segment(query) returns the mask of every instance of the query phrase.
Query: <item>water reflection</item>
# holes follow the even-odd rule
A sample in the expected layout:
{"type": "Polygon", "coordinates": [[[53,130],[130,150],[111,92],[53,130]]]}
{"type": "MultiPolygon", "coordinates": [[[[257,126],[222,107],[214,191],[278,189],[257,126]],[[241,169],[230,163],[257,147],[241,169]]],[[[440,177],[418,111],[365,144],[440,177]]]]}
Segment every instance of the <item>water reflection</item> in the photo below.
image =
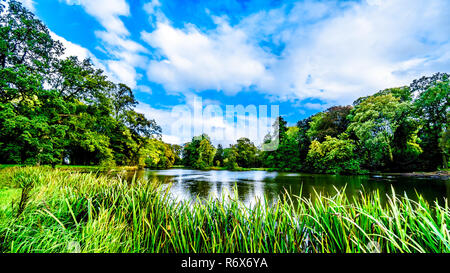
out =
{"type": "Polygon", "coordinates": [[[168,170],[148,170],[137,172],[135,176],[146,177],[151,183],[160,183],[166,186],[171,185],[170,191],[174,197],[180,200],[192,200],[196,198],[221,198],[225,195],[229,198],[235,187],[237,191],[237,198],[248,205],[253,205],[258,198],[261,202],[273,203],[278,199],[279,195],[287,192],[291,195],[299,195],[306,197],[317,198],[317,193],[324,195],[332,195],[336,193],[336,189],[341,189],[345,188],[345,192],[349,198],[360,198],[361,191],[370,192],[375,191],[379,192],[383,202],[386,202],[386,194],[392,193],[391,188],[392,186],[397,194],[405,194],[412,199],[417,200],[416,192],[421,194],[427,201],[431,203],[437,200],[441,203],[450,196],[450,181],[440,179],[397,176],[374,175],[370,176],[344,176],[270,172],[264,171],[245,171],[241,172],[220,170],[203,171],[184,169],[170,169],[168,170]]]}

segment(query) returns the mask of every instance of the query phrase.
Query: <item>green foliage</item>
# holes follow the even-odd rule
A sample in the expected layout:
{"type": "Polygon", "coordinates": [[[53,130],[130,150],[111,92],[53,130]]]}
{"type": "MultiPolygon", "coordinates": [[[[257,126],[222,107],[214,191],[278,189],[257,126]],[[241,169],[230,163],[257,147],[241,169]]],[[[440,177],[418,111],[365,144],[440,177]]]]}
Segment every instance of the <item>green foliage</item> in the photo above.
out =
{"type": "Polygon", "coordinates": [[[142,155],[142,150],[149,139],[157,137],[161,134],[161,129],[154,120],[148,120],[144,115],[133,111],[137,103],[131,89],[123,84],[116,84],[109,81],[103,71],[94,67],[89,59],[80,61],[77,57],[62,58],[64,48],[60,43],[52,39],[46,26],[17,1],[9,1],[7,5],[0,5],[0,163],[37,164],[60,164],[68,161],[72,164],[100,164],[106,166],[119,165],[136,165],[142,155]]]}
{"type": "Polygon", "coordinates": [[[172,145],[169,145],[172,150],[173,154],[174,154],[175,160],[173,164],[174,165],[181,165],[182,163],[182,159],[181,159],[183,147],[179,145],[175,144],[170,144],[172,145]]]}
{"type": "Polygon", "coordinates": [[[183,165],[197,169],[206,169],[213,166],[213,162],[216,150],[211,143],[210,138],[205,134],[200,135],[202,136],[194,137],[191,142],[185,144],[183,151],[183,165]]]}
{"type": "Polygon", "coordinates": [[[155,139],[151,139],[148,143],[143,151],[143,154],[145,158],[144,163],[145,161],[145,167],[156,169],[164,169],[171,168],[174,164],[176,159],[176,155],[171,145],[165,143],[160,140],[155,139]]]}
{"type": "Polygon", "coordinates": [[[356,147],[352,140],[346,139],[340,139],[328,136],[326,136],[325,141],[321,142],[314,140],[312,142],[307,157],[307,163],[311,171],[319,173],[356,174],[361,172],[360,163],[359,159],[355,152],[356,147]]]}
{"type": "Polygon", "coordinates": [[[326,136],[336,137],[342,133],[346,131],[349,123],[347,117],[350,112],[352,108],[351,106],[335,106],[328,109],[324,112],[321,112],[313,116],[309,124],[309,128],[307,132],[307,136],[312,140],[323,141],[326,136]]]}
{"type": "Polygon", "coordinates": [[[251,167],[257,167],[258,163],[257,153],[258,151],[255,145],[247,138],[241,138],[237,140],[237,144],[233,145],[233,149],[235,149],[236,153],[236,162],[238,166],[246,168],[251,167]]]}
{"type": "Polygon", "coordinates": [[[411,101],[412,99],[411,95],[412,91],[410,87],[405,86],[403,87],[390,88],[383,90],[382,90],[372,95],[359,98],[358,99],[354,101],[353,105],[355,106],[361,104],[361,103],[369,98],[387,95],[391,95],[397,98],[401,101],[411,101]]]}
{"type": "Polygon", "coordinates": [[[429,84],[423,85],[425,89],[417,89],[418,97],[414,103],[415,109],[421,123],[421,128],[419,135],[422,141],[422,146],[427,152],[421,158],[425,168],[432,169],[442,166],[447,166],[448,150],[448,135],[450,100],[450,81],[448,75],[443,75],[440,79],[432,81],[427,78],[421,79],[429,84]]]}
{"type": "Polygon", "coordinates": [[[278,138],[278,146],[276,150],[272,151],[263,151],[261,154],[261,162],[264,167],[275,168],[280,169],[286,171],[297,171],[301,169],[301,160],[299,148],[299,134],[300,130],[296,127],[287,127],[287,123],[282,117],[278,117],[273,126],[274,128],[274,135],[268,135],[269,139],[267,139],[275,143],[278,138]]]}
{"type": "Polygon", "coordinates": [[[222,145],[220,144],[219,144],[216,150],[215,156],[214,157],[213,162],[215,165],[216,166],[221,167],[219,166],[223,166],[224,160],[224,150],[222,145]]]}
{"type": "Polygon", "coordinates": [[[237,157],[239,156],[236,148],[232,146],[232,147],[225,149],[224,150],[224,156],[223,165],[229,170],[235,170],[239,168],[240,167],[237,162],[237,157]]]}
{"type": "Polygon", "coordinates": [[[395,97],[391,94],[369,97],[354,108],[349,116],[351,122],[348,128],[349,133],[356,136],[365,164],[370,168],[381,168],[393,163],[394,157],[393,146],[394,148],[394,137],[397,130],[401,124],[404,113],[407,112],[410,105],[408,102],[400,102],[400,99],[395,97]]]}

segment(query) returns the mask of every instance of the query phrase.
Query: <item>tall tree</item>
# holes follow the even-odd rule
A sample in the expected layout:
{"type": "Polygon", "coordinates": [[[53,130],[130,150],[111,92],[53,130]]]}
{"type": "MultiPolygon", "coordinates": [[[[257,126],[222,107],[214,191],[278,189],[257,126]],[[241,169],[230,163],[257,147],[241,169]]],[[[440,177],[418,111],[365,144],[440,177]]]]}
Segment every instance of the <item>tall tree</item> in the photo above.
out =
{"type": "Polygon", "coordinates": [[[236,148],[237,156],[236,161],[238,165],[238,166],[247,168],[250,167],[256,167],[257,161],[257,147],[247,138],[241,138],[237,140],[237,144],[234,145],[235,150],[236,148]]]}
{"type": "Polygon", "coordinates": [[[205,169],[212,166],[214,157],[216,151],[214,147],[211,143],[209,136],[203,133],[201,136],[194,137],[191,142],[185,144],[183,150],[183,165],[197,169],[205,169]]]}
{"type": "Polygon", "coordinates": [[[348,128],[349,132],[354,134],[357,138],[366,166],[373,169],[380,168],[384,168],[392,164],[394,159],[393,145],[395,132],[399,126],[404,112],[408,110],[408,104],[405,102],[400,102],[400,99],[395,97],[392,94],[368,97],[354,108],[349,116],[351,122],[348,128]]]}
{"type": "Polygon", "coordinates": [[[222,145],[220,144],[219,143],[214,157],[213,163],[217,166],[223,166],[224,154],[224,150],[222,145]]]}
{"type": "Polygon", "coordinates": [[[349,122],[347,118],[352,108],[351,106],[334,106],[321,113],[314,115],[311,120],[309,126],[310,127],[307,133],[311,140],[316,140],[321,141],[325,140],[326,136],[336,137],[342,133],[345,132],[348,126],[349,122]]]}
{"type": "Polygon", "coordinates": [[[449,75],[439,73],[429,78],[422,78],[421,80],[413,82],[412,87],[416,94],[417,98],[414,102],[415,109],[417,114],[421,120],[422,128],[419,133],[423,147],[427,152],[422,155],[422,161],[426,164],[425,168],[432,170],[440,166],[447,166],[446,150],[447,144],[445,143],[448,126],[448,118],[450,106],[450,86],[449,75]]]}

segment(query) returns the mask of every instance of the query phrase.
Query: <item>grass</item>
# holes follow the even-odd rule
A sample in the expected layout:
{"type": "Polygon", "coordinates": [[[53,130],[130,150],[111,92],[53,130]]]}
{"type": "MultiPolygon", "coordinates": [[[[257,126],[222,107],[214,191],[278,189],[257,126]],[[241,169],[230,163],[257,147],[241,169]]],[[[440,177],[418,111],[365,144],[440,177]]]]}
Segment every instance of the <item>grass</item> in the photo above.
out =
{"type": "Polygon", "coordinates": [[[369,252],[371,243],[375,241],[383,252],[450,252],[450,212],[446,201],[444,206],[435,205],[431,206],[420,197],[416,202],[404,196],[389,195],[387,205],[382,206],[378,192],[362,194],[360,198],[350,201],[342,190],[331,196],[318,196],[321,198],[299,198],[297,205],[286,195],[270,207],[261,201],[251,208],[246,207],[234,197],[229,197],[227,201],[199,200],[186,204],[175,201],[157,185],[143,180],[136,180],[129,183],[117,177],[110,177],[42,167],[16,167],[0,170],[0,187],[3,191],[0,196],[0,252],[175,252],[179,253],[256,252],[314,252],[369,252]]]}
{"type": "MultiPolygon", "coordinates": [[[[121,166],[109,167],[97,165],[55,165],[55,169],[71,170],[91,172],[98,171],[114,171],[131,170],[135,170],[139,167],[135,166],[121,166]]],[[[14,164],[0,164],[0,170],[3,169],[17,167],[26,167],[26,165],[14,164]]],[[[47,167],[49,166],[48,164],[47,167]]]]}

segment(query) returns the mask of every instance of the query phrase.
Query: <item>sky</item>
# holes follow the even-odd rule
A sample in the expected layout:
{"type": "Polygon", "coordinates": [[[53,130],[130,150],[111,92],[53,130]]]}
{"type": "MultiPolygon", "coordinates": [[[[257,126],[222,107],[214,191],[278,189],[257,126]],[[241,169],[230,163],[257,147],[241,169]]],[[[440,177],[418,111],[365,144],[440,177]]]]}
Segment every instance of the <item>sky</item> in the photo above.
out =
{"type": "MultiPolygon", "coordinates": [[[[132,88],[139,103],[136,109],[162,126],[164,142],[182,144],[196,133],[204,131],[208,125],[223,129],[234,128],[234,133],[222,135],[211,132],[214,143],[228,144],[246,134],[236,122],[240,118],[226,119],[220,117],[220,111],[213,115],[195,115],[195,102],[201,100],[202,109],[209,105],[213,105],[225,111],[227,105],[259,106],[266,105],[269,110],[275,105],[291,127],[299,120],[335,105],[349,105],[356,99],[386,88],[409,85],[413,79],[439,72],[450,72],[450,0],[388,0],[329,1],[231,0],[217,1],[189,0],[21,0],[23,4],[36,14],[49,28],[54,39],[60,40],[66,47],[65,56],[75,55],[81,58],[89,58],[115,82],[123,82],[132,88]],[[189,124],[193,129],[183,134],[174,129],[175,124],[189,124]],[[184,105],[187,112],[173,112],[179,105],[184,105]]],[[[274,119],[269,115],[268,123],[257,128],[261,131],[253,140],[258,144],[274,119]]],[[[250,124],[263,116],[261,111],[248,114],[250,124]]]]}

